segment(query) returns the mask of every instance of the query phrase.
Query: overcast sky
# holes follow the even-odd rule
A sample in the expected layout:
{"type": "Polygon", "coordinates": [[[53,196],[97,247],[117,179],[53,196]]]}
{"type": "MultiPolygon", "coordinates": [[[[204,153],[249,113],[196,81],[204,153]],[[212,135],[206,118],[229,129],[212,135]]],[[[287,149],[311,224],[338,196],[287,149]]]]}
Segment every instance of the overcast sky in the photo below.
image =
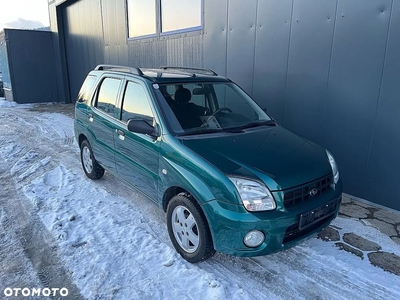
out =
{"type": "Polygon", "coordinates": [[[4,28],[23,28],[30,29],[49,26],[48,5],[48,0],[0,0],[0,31],[4,28]]]}

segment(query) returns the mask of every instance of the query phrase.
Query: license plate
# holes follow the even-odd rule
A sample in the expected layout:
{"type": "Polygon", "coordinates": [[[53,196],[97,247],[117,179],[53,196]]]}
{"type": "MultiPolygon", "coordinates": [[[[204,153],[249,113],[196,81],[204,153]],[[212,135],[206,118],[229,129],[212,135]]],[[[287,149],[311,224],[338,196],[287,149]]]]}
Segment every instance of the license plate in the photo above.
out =
{"type": "Polygon", "coordinates": [[[324,219],[329,217],[334,214],[337,206],[337,200],[334,200],[329,202],[325,205],[308,212],[300,215],[299,230],[302,230],[324,219]]]}

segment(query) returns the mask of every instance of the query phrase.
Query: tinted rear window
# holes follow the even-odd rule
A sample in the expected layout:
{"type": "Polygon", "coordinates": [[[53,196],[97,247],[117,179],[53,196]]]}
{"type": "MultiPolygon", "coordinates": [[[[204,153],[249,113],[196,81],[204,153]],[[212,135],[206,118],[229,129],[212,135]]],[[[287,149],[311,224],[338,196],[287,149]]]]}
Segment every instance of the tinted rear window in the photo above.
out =
{"type": "Polygon", "coordinates": [[[89,75],[85,80],[79,92],[77,100],[79,102],[86,102],[88,101],[97,78],[94,76],[89,75]]]}

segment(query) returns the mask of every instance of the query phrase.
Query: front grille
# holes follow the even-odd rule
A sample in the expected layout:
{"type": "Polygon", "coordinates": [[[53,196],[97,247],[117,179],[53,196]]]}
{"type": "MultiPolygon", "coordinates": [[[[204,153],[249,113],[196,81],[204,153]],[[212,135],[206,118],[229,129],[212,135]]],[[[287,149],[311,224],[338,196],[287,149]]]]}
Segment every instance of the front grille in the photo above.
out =
{"type": "Polygon", "coordinates": [[[291,207],[308,200],[329,190],[332,179],[330,175],[315,181],[293,189],[285,192],[284,197],[284,205],[286,208],[291,207]],[[316,191],[312,196],[310,193],[311,191],[316,191]]]}

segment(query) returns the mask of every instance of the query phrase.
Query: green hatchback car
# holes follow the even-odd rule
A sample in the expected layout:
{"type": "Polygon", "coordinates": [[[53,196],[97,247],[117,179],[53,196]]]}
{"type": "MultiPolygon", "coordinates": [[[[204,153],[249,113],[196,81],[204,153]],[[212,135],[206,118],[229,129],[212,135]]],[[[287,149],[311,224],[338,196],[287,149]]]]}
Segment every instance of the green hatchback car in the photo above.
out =
{"type": "Polygon", "coordinates": [[[120,177],[164,209],[166,213],[168,230],[172,243],[179,254],[188,261],[194,263],[210,258],[217,251],[238,256],[260,256],[283,250],[292,246],[326,227],[337,215],[341,201],[342,186],[337,165],[332,155],[320,146],[287,130],[273,119],[239,87],[228,79],[206,69],[174,67],[162,67],[158,69],[143,69],[118,66],[100,65],[89,73],[78,95],[75,112],[75,135],[81,150],[81,160],[84,172],[90,179],[100,179],[106,170],[120,177]]]}

